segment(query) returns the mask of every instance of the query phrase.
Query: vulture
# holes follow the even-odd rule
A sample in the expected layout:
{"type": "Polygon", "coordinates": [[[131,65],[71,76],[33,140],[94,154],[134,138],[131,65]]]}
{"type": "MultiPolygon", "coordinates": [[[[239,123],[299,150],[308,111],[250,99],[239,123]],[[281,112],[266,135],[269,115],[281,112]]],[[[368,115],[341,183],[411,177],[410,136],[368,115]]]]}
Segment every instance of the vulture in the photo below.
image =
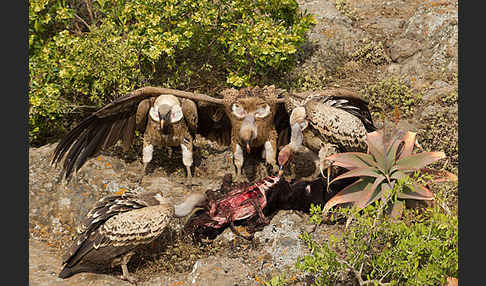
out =
{"type": "Polygon", "coordinates": [[[227,89],[222,92],[225,112],[231,123],[231,144],[233,156],[233,160],[236,170],[236,178],[241,180],[241,172],[244,161],[244,154],[251,152],[253,148],[262,147],[262,157],[273,168],[274,172],[278,171],[277,161],[276,163],[277,151],[278,132],[275,120],[278,109],[278,104],[283,102],[284,98],[277,98],[283,91],[272,86],[266,86],[262,88],[257,87],[249,87],[238,90],[234,89],[227,89]]]}
{"type": "Polygon", "coordinates": [[[276,163],[277,134],[275,126],[274,118],[278,103],[284,103],[284,98],[276,98],[282,92],[273,86],[246,88],[240,90],[228,89],[222,91],[223,98],[215,98],[207,95],[165,88],[147,86],[136,90],[117,99],[96,111],[83,120],[63,137],[55,149],[52,164],[57,164],[64,158],[60,178],[69,179],[72,173],[78,171],[89,158],[95,155],[98,151],[114,145],[120,140],[125,151],[131,146],[137,128],[143,130],[143,146],[142,159],[145,175],[147,166],[152,159],[153,150],[155,146],[179,146],[182,150],[182,160],[187,170],[187,178],[192,177],[191,173],[193,141],[194,136],[198,129],[198,109],[194,101],[216,106],[216,110],[224,109],[224,113],[231,123],[231,140],[237,177],[239,177],[244,159],[243,147],[249,153],[253,147],[264,146],[263,156],[269,164],[278,170],[276,163]]]}
{"type": "Polygon", "coordinates": [[[280,167],[279,175],[283,175],[283,168],[289,161],[295,152],[308,148],[318,154],[321,172],[329,166],[325,158],[337,152],[366,152],[367,148],[366,139],[366,133],[377,130],[372,120],[367,101],[354,92],[343,88],[328,88],[318,91],[311,91],[286,95],[285,107],[290,114],[290,120],[291,131],[290,142],[280,150],[278,157],[278,163],[280,167]]]}
{"type": "Polygon", "coordinates": [[[122,270],[121,279],[136,283],[136,279],[129,274],[127,264],[132,256],[136,254],[137,248],[150,243],[160,236],[172,218],[185,216],[191,213],[195,207],[206,205],[206,197],[202,194],[196,193],[188,196],[182,204],[173,206],[160,192],[148,192],[137,194],[129,192],[119,195],[109,195],[100,199],[91,209],[77,229],[78,236],[71,247],[67,252],[63,260],[63,268],[57,277],[64,279],[81,272],[93,272],[120,265],[122,270]]]}
{"type": "Polygon", "coordinates": [[[137,128],[143,130],[143,155],[144,175],[148,164],[151,160],[155,146],[181,147],[182,151],[182,159],[187,171],[187,177],[192,177],[191,170],[192,163],[193,137],[196,131],[198,119],[197,106],[193,101],[175,96],[173,94],[182,94],[186,92],[169,89],[146,87],[134,91],[113,101],[96,111],[83,120],[63,137],[55,149],[53,158],[51,162],[57,164],[64,158],[60,178],[64,175],[64,178],[69,179],[73,171],[77,172],[88,159],[96,154],[99,150],[106,149],[114,145],[121,139],[124,152],[128,150],[132,143],[137,128]]]}

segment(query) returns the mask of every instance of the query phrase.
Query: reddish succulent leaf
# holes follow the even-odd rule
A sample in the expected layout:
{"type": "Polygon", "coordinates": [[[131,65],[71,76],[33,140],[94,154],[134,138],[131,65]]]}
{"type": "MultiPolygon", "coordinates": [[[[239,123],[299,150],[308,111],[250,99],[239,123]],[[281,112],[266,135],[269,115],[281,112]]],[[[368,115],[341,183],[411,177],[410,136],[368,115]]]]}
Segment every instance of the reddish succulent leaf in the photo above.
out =
{"type": "Polygon", "coordinates": [[[336,205],[346,203],[358,201],[363,195],[363,191],[367,186],[371,186],[373,184],[373,180],[369,178],[362,178],[357,181],[349,185],[344,188],[334,196],[325,204],[324,209],[324,215],[331,208],[336,205]]]}
{"type": "Polygon", "coordinates": [[[382,188],[381,197],[382,200],[387,201],[390,197],[390,192],[393,188],[395,184],[395,181],[392,181],[391,184],[383,184],[382,188]]]}
{"type": "Polygon", "coordinates": [[[337,177],[333,179],[330,183],[345,178],[361,176],[369,177],[373,177],[378,178],[376,177],[382,176],[375,168],[371,167],[362,167],[360,168],[356,168],[344,173],[337,177]]]}
{"type": "Polygon", "coordinates": [[[359,152],[348,152],[344,153],[338,153],[327,157],[326,160],[333,162],[333,165],[343,167],[343,168],[352,169],[362,167],[374,167],[375,165],[374,161],[372,156],[368,154],[359,152]]]}
{"type": "Polygon", "coordinates": [[[403,190],[402,191],[398,193],[397,197],[400,199],[405,199],[426,200],[433,200],[434,198],[434,194],[428,189],[424,186],[420,184],[414,184],[413,187],[413,191],[409,186],[405,186],[403,190]]]}
{"type": "Polygon", "coordinates": [[[422,152],[424,153],[413,154],[397,161],[393,169],[402,170],[418,170],[438,160],[442,159],[446,157],[444,152],[422,152]]]}
{"type": "Polygon", "coordinates": [[[356,206],[360,209],[362,209],[369,205],[375,201],[382,197],[383,191],[383,187],[389,184],[382,184],[383,180],[385,180],[385,176],[380,176],[380,177],[376,179],[372,185],[367,187],[363,192],[363,198],[355,203],[356,206]]]}
{"type": "Polygon", "coordinates": [[[404,145],[399,156],[399,160],[403,158],[411,155],[415,144],[416,133],[414,132],[410,132],[409,130],[402,138],[403,143],[404,141],[404,145]]]}
{"type": "Polygon", "coordinates": [[[385,148],[382,134],[378,131],[374,131],[374,132],[367,133],[367,143],[369,152],[375,159],[379,168],[384,169],[385,163],[385,148]]]}
{"type": "Polygon", "coordinates": [[[385,158],[385,168],[386,170],[390,170],[393,165],[395,161],[397,151],[399,146],[402,141],[400,140],[395,140],[388,146],[385,158]]]}
{"type": "Polygon", "coordinates": [[[402,178],[403,177],[408,176],[405,172],[397,170],[398,171],[394,171],[390,177],[390,179],[398,180],[402,178]]]}
{"type": "Polygon", "coordinates": [[[457,175],[454,174],[450,172],[443,170],[438,170],[426,168],[419,169],[421,174],[430,175],[432,178],[432,182],[436,183],[441,182],[448,182],[446,181],[452,182],[456,182],[458,179],[457,175]]]}

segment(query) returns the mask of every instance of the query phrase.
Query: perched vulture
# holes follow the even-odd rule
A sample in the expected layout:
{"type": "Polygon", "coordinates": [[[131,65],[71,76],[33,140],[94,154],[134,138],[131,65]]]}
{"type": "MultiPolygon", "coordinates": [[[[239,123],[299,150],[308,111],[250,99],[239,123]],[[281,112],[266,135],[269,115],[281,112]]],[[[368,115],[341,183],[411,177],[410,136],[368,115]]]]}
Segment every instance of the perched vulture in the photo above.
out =
{"type": "Polygon", "coordinates": [[[191,173],[193,142],[193,137],[197,127],[198,117],[196,104],[190,100],[176,97],[172,94],[182,94],[186,92],[169,89],[146,87],[134,91],[111,102],[86,118],[69,132],[60,142],[54,152],[52,163],[59,163],[65,157],[62,168],[61,175],[68,179],[73,171],[78,171],[90,156],[94,156],[99,150],[109,148],[121,140],[123,148],[126,152],[131,145],[137,128],[142,129],[144,133],[143,138],[143,155],[144,173],[147,165],[152,159],[154,146],[180,147],[182,151],[183,163],[187,170],[187,176],[192,177],[191,173]]]}
{"type": "Polygon", "coordinates": [[[254,148],[263,146],[262,156],[268,164],[272,166],[274,171],[277,172],[278,168],[276,160],[277,154],[277,144],[278,136],[275,119],[279,103],[283,103],[284,98],[277,98],[283,91],[272,86],[266,86],[262,88],[257,87],[249,87],[238,90],[234,89],[227,89],[222,92],[225,111],[231,122],[231,143],[233,154],[234,163],[236,168],[236,177],[241,179],[241,172],[244,161],[244,149],[248,154],[254,148]]]}
{"type": "Polygon", "coordinates": [[[181,205],[172,206],[160,192],[150,192],[138,194],[127,192],[121,195],[109,195],[99,200],[89,212],[77,229],[78,237],[63,259],[63,269],[59,274],[59,278],[67,278],[77,273],[96,271],[120,265],[123,273],[121,278],[132,282],[136,281],[128,272],[127,264],[132,256],[136,253],[138,247],[148,244],[160,236],[172,217],[182,217],[188,215],[197,206],[206,204],[206,197],[202,194],[194,194],[188,197],[181,205]]]}
{"type": "Polygon", "coordinates": [[[285,105],[290,115],[291,134],[290,143],[281,149],[278,156],[278,160],[281,175],[283,172],[283,168],[289,161],[294,153],[305,146],[319,155],[321,173],[327,166],[326,157],[337,152],[351,152],[355,151],[366,152],[367,148],[366,140],[366,133],[376,130],[372,120],[367,101],[361,98],[355,93],[349,90],[340,88],[329,88],[319,91],[313,91],[287,95],[285,105]]]}

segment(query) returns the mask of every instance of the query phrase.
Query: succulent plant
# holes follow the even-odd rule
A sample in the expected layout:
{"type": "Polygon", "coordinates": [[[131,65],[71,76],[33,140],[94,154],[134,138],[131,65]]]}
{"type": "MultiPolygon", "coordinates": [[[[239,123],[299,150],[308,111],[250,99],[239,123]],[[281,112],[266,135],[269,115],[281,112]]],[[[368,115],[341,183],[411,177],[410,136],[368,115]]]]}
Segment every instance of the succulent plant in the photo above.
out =
{"type": "MultiPolygon", "coordinates": [[[[428,152],[414,153],[413,149],[416,144],[416,132],[407,132],[402,136],[395,136],[390,139],[385,138],[383,130],[367,133],[368,153],[355,152],[337,153],[326,158],[333,164],[350,170],[333,179],[330,183],[342,179],[352,177],[360,177],[357,181],[347,186],[340,191],[324,205],[324,215],[335,205],[346,203],[351,203],[360,210],[380,199],[387,202],[391,197],[391,191],[399,180],[407,179],[416,171],[433,177],[433,182],[458,180],[455,175],[443,170],[434,170],[423,167],[446,157],[445,152],[428,152]]],[[[410,180],[411,184],[405,184],[397,191],[397,199],[434,200],[434,194],[423,184],[415,180],[410,180]]]]}

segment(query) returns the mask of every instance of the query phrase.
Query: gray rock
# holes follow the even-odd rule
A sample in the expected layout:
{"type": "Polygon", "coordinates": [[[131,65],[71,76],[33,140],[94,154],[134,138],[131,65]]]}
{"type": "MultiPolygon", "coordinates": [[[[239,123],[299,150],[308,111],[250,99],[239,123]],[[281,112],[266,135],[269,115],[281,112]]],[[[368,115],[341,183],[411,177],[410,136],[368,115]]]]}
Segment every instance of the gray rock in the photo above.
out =
{"type": "Polygon", "coordinates": [[[413,55],[420,50],[420,43],[417,41],[404,38],[394,40],[390,48],[390,58],[394,61],[399,63],[413,55]]]}

